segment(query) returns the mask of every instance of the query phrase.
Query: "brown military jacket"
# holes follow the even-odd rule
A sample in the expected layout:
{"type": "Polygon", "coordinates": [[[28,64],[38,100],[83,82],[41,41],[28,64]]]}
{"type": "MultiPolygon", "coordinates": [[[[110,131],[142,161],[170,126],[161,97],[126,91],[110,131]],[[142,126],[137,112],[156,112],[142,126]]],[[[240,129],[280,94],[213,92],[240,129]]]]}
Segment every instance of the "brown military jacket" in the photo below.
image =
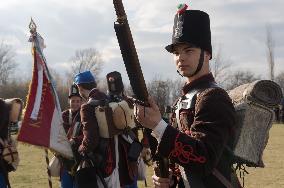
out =
{"type": "Polygon", "coordinates": [[[81,122],[80,113],[80,109],[76,111],[72,112],[70,111],[72,110],[68,109],[62,112],[63,126],[66,133],[68,139],[74,139],[76,142],[77,143],[81,142],[83,137],[82,132],[81,130],[78,135],[74,138],[72,138],[72,136],[74,125],[77,122],[81,122]],[[70,112],[71,114],[71,119],[70,116],[70,112]]]}
{"type": "MultiPolygon", "coordinates": [[[[114,139],[104,139],[100,138],[99,132],[99,128],[95,114],[95,106],[89,103],[86,103],[81,106],[80,116],[81,114],[81,121],[83,129],[83,139],[80,146],[78,150],[81,155],[86,155],[90,153],[98,154],[100,156],[96,162],[100,164],[103,163],[102,175],[105,177],[109,176],[113,171],[115,167],[115,156],[114,139]],[[104,142],[102,147],[102,142],[104,142]]],[[[92,89],[89,95],[89,100],[107,100],[107,95],[96,89],[92,89]]]]}
{"type": "MultiPolygon", "coordinates": [[[[83,154],[84,153],[93,152],[94,150],[98,145],[100,136],[99,135],[99,128],[97,122],[97,120],[95,114],[95,108],[93,105],[86,103],[81,106],[81,110],[80,113],[81,117],[81,121],[83,128],[83,139],[81,144],[79,148],[79,152],[83,154]]],[[[89,101],[90,99],[99,100],[104,100],[107,98],[106,94],[105,94],[101,92],[97,89],[92,89],[89,95],[89,101]]]]}
{"type": "MultiPolygon", "coordinates": [[[[231,157],[227,151],[226,147],[231,148],[234,138],[235,112],[231,100],[225,91],[218,87],[213,87],[211,88],[204,89],[198,93],[194,107],[188,110],[182,110],[179,112],[179,116],[182,126],[182,131],[172,126],[167,127],[158,146],[158,153],[163,156],[169,158],[176,163],[183,167],[187,176],[193,175],[192,177],[199,177],[206,188],[221,188],[226,187],[211,173],[215,167],[226,179],[230,181],[231,169],[231,157]]],[[[184,95],[197,88],[201,85],[215,83],[212,74],[208,74],[189,84],[185,85],[182,91],[184,95]]]]}

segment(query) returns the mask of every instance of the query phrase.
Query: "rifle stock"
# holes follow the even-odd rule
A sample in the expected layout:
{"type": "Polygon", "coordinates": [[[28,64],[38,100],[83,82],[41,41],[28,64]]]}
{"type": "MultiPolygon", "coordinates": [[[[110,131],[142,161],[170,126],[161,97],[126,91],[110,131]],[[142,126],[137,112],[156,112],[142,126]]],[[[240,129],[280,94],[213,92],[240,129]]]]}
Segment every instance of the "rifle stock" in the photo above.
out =
{"type": "MultiPolygon", "coordinates": [[[[143,102],[147,107],[148,92],[140,65],[137,53],[128,22],[127,18],[122,1],[123,0],[113,0],[113,2],[117,17],[117,21],[114,23],[114,27],[120,48],[123,59],[133,92],[138,100],[143,102]]],[[[168,158],[159,158],[157,162],[158,162],[159,173],[160,177],[166,178],[169,176],[168,167],[168,158]]]]}

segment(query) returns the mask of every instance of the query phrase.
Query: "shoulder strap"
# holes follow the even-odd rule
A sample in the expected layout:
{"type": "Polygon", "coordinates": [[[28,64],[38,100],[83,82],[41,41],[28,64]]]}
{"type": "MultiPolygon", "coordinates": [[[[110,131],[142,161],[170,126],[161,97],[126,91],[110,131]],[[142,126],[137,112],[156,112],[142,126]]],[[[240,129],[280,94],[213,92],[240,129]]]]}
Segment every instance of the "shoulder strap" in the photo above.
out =
{"type": "Polygon", "coordinates": [[[68,122],[71,127],[72,121],[72,113],[71,109],[69,109],[68,118],[68,122]]]}
{"type": "Polygon", "coordinates": [[[3,139],[1,137],[0,139],[0,143],[4,148],[4,144],[5,144],[3,139]]]}
{"type": "Polygon", "coordinates": [[[107,102],[107,100],[105,99],[99,100],[93,99],[89,99],[87,103],[88,104],[92,105],[93,106],[104,106],[107,102]]]}
{"type": "Polygon", "coordinates": [[[202,83],[201,85],[197,86],[197,89],[202,90],[204,90],[210,88],[220,88],[220,86],[218,86],[218,84],[214,81],[210,81],[212,82],[202,83]]]}
{"type": "Polygon", "coordinates": [[[211,82],[201,85],[192,92],[194,95],[192,96],[191,105],[190,107],[193,108],[195,106],[197,97],[198,94],[209,88],[217,88],[219,87],[216,82],[211,82]]]}
{"type": "Polygon", "coordinates": [[[234,188],[232,184],[230,184],[232,183],[228,181],[227,178],[225,178],[215,167],[212,172],[213,175],[221,182],[222,182],[223,185],[227,188],[234,188]]]}

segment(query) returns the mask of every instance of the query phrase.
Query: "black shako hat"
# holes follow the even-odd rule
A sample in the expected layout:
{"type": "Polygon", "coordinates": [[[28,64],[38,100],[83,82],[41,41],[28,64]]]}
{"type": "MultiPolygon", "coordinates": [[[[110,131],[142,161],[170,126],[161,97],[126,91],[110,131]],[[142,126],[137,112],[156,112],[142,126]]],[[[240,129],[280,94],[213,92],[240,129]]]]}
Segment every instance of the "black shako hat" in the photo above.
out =
{"type": "Polygon", "coordinates": [[[118,95],[122,93],[124,89],[124,87],[121,75],[119,72],[115,71],[114,71],[112,72],[111,72],[106,75],[108,87],[109,92],[114,95],[118,95]]]}
{"type": "Polygon", "coordinates": [[[207,51],[212,55],[211,37],[210,24],[210,19],[208,14],[202,11],[198,10],[186,10],[182,12],[178,12],[175,16],[173,29],[172,40],[172,44],[169,45],[165,47],[166,50],[171,53],[173,52],[173,48],[175,44],[182,43],[188,43],[207,51]]]}
{"type": "Polygon", "coordinates": [[[72,96],[76,96],[81,97],[79,91],[78,86],[76,84],[72,84],[70,88],[69,89],[69,94],[68,96],[69,100],[72,96]]]}

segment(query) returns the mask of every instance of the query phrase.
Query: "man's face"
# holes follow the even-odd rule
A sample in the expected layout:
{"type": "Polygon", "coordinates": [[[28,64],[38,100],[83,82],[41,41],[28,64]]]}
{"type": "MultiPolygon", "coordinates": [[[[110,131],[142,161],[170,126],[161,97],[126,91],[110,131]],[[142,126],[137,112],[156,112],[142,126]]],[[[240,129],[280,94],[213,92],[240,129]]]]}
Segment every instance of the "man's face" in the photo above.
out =
{"type": "Polygon", "coordinates": [[[190,44],[186,44],[182,43],[184,44],[179,44],[175,45],[173,53],[174,55],[174,59],[176,66],[176,67],[180,74],[186,77],[191,77],[195,72],[199,63],[200,56],[201,50],[202,49],[198,48],[188,45],[190,44]]]}
{"type": "Polygon", "coordinates": [[[79,93],[82,98],[86,101],[88,100],[88,97],[89,93],[83,88],[79,85],[77,85],[78,87],[79,93]]]}
{"type": "Polygon", "coordinates": [[[77,96],[72,96],[69,100],[71,110],[73,111],[77,111],[80,107],[82,103],[82,101],[81,97],[77,96]]]}

